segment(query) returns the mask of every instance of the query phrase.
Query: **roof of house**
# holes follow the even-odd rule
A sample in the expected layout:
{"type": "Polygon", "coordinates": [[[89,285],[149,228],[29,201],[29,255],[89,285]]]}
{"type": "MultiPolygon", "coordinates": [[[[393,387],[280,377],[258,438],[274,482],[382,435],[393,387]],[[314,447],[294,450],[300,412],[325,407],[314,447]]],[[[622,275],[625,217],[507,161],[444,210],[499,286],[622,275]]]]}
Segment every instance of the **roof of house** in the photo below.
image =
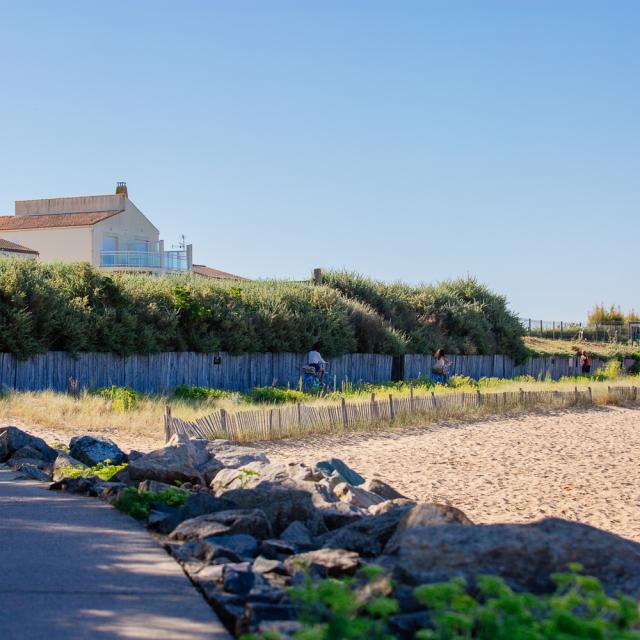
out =
{"type": "Polygon", "coordinates": [[[40,229],[47,228],[85,226],[90,226],[115,215],[123,212],[123,210],[114,210],[110,211],[54,214],[10,216],[0,216],[0,230],[40,229]]]}
{"type": "Polygon", "coordinates": [[[36,255],[39,255],[39,252],[16,243],[0,238],[0,251],[7,251],[21,253],[28,253],[36,255]]]}
{"type": "Polygon", "coordinates": [[[192,272],[197,275],[211,279],[226,280],[246,280],[246,278],[215,269],[204,265],[200,265],[192,264],[192,272]]]}

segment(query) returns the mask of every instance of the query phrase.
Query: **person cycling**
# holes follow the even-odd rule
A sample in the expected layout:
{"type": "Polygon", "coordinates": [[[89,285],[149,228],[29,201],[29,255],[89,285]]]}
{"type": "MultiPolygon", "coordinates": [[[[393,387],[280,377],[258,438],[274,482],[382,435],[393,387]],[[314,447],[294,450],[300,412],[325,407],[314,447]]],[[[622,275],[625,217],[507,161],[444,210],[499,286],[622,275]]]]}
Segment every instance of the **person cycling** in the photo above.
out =
{"type": "Polygon", "coordinates": [[[316,372],[316,374],[322,384],[324,381],[325,369],[326,361],[322,357],[319,351],[319,343],[314,343],[311,350],[307,355],[307,360],[308,366],[313,367],[316,372]]]}

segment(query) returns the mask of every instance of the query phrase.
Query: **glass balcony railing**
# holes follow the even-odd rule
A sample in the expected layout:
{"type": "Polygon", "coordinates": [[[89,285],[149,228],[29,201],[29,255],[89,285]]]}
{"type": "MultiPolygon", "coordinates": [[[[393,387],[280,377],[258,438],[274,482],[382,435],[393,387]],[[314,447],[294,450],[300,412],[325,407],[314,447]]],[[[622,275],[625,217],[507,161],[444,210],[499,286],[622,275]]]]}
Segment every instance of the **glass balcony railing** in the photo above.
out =
{"type": "Polygon", "coordinates": [[[144,252],[122,251],[102,251],[100,258],[100,266],[109,268],[140,269],[163,269],[171,271],[188,271],[189,268],[187,255],[187,251],[144,252]]]}

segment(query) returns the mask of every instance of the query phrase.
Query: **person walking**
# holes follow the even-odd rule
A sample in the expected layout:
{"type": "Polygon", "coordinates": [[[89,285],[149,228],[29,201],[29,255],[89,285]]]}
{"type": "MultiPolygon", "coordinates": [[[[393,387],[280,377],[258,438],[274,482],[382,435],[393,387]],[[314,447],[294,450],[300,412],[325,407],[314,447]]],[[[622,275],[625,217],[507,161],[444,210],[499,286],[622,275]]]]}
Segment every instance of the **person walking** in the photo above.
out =
{"type": "Polygon", "coordinates": [[[449,362],[445,355],[444,349],[439,348],[434,355],[435,363],[432,370],[434,379],[437,383],[446,384],[448,379],[448,368],[449,362]]]}
{"type": "Polygon", "coordinates": [[[583,349],[580,357],[581,371],[583,375],[589,375],[591,368],[591,360],[588,351],[585,349],[583,349]]]}

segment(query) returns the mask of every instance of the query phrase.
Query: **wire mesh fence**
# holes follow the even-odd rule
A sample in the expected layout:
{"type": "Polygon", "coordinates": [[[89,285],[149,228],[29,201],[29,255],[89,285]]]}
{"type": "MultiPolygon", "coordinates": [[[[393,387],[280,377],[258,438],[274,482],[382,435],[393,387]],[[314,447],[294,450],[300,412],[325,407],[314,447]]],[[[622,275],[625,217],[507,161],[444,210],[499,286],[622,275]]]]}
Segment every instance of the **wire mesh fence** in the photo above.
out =
{"type": "Polygon", "coordinates": [[[533,337],[539,337],[548,339],[569,340],[583,340],[593,342],[612,342],[640,344],[640,322],[631,322],[584,324],[580,322],[568,321],[548,321],[529,318],[520,318],[526,334],[533,337]]]}

